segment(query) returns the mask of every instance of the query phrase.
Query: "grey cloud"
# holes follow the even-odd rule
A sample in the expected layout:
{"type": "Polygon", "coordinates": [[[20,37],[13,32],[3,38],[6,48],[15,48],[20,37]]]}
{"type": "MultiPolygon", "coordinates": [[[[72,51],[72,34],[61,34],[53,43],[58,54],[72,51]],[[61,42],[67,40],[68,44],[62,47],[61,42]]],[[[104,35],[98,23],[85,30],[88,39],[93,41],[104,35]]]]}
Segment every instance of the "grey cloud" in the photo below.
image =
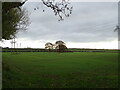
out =
{"type": "Polygon", "coordinates": [[[117,38],[117,34],[115,32],[114,34],[114,29],[117,23],[118,16],[117,7],[117,3],[109,2],[111,3],[101,3],[95,2],[97,3],[92,2],[82,3],[84,2],[79,2],[77,3],[73,3],[72,2],[73,8],[74,6],[72,15],[68,18],[65,18],[65,20],[60,22],[57,21],[58,19],[50,9],[46,9],[45,13],[43,13],[41,7],[39,11],[34,11],[33,8],[39,3],[26,3],[25,7],[31,12],[30,18],[31,20],[31,24],[27,32],[19,32],[18,35],[19,38],[27,38],[33,40],[59,40],[59,39],[63,40],[67,42],[92,42],[107,41],[111,41],[117,38]]]}

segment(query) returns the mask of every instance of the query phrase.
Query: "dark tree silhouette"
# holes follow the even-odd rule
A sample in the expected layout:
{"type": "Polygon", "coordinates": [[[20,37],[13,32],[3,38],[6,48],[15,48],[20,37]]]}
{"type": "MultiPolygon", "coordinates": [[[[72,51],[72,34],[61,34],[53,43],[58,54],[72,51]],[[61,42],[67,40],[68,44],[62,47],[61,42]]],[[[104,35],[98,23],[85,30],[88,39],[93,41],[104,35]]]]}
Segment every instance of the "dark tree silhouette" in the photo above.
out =
{"type": "Polygon", "coordinates": [[[56,41],[55,44],[58,45],[65,45],[65,43],[63,41],[59,40],[60,41],[56,41]]]}
{"type": "Polygon", "coordinates": [[[56,41],[55,45],[56,43],[56,47],[55,50],[56,48],[58,52],[64,52],[67,48],[64,42],[62,41],[56,41]]]}
{"type": "Polygon", "coordinates": [[[59,45],[57,46],[56,47],[57,51],[59,52],[63,52],[68,48],[64,45],[59,45]]]}
{"type": "Polygon", "coordinates": [[[2,2],[2,8],[4,9],[4,13],[5,11],[6,13],[10,11],[11,9],[16,8],[20,9],[21,11],[21,6],[28,0],[26,0],[22,2],[2,2]]]}
{"type": "Polygon", "coordinates": [[[3,2],[2,5],[2,38],[0,39],[10,40],[8,39],[13,39],[16,33],[21,30],[27,30],[27,26],[29,25],[29,19],[27,11],[24,9],[21,10],[17,8],[13,8],[17,6],[15,5],[18,5],[19,2],[13,2],[15,3],[9,2],[3,2]]]}
{"type": "Polygon", "coordinates": [[[70,5],[70,3],[68,1],[70,0],[66,1],[68,0],[61,0],[61,2],[55,2],[55,0],[42,0],[43,4],[47,6],[48,7],[49,7],[54,11],[55,15],[58,15],[60,19],[59,18],[59,22],[60,20],[64,20],[64,18],[62,17],[66,16],[64,17],[69,17],[70,15],[71,13],[72,15],[72,11],[73,7],[68,5],[70,5]]]}
{"type": "Polygon", "coordinates": [[[52,50],[53,48],[53,44],[49,42],[45,44],[45,49],[48,49],[50,53],[51,48],[52,50]]]}

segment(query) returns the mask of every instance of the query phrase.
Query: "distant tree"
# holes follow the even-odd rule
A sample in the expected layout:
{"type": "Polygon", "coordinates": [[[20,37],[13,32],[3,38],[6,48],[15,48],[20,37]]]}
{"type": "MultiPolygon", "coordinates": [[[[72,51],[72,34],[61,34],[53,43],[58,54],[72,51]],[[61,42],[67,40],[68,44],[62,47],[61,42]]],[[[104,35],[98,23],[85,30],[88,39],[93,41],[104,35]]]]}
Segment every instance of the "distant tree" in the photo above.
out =
{"type": "Polygon", "coordinates": [[[68,48],[64,45],[59,45],[57,46],[56,47],[57,51],[59,52],[63,52],[68,48]]]}
{"type": "Polygon", "coordinates": [[[56,43],[56,48],[58,52],[64,52],[67,48],[64,42],[62,41],[56,41],[55,45],[56,43]]]}
{"type": "Polygon", "coordinates": [[[45,44],[45,49],[48,49],[50,53],[51,48],[52,50],[53,48],[53,44],[49,42],[45,44]]]}
{"type": "Polygon", "coordinates": [[[59,40],[60,41],[56,41],[55,44],[58,45],[65,45],[65,43],[63,41],[59,40]]]}

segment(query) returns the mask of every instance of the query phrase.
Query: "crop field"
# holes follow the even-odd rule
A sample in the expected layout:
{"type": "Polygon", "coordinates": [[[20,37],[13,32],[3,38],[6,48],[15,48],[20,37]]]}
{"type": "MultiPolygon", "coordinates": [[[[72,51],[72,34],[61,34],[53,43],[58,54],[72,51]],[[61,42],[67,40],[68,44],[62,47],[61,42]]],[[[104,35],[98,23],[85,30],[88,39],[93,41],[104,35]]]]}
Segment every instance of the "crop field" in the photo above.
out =
{"type": "Polygon", "coordinates": [[[118,86],[118,53],[90,52],[69,52],[65,53],[45,52],[28,52],[18,53],[4,52],[2,53],[3,67],[3,88],[117,88],[118,86]]]}

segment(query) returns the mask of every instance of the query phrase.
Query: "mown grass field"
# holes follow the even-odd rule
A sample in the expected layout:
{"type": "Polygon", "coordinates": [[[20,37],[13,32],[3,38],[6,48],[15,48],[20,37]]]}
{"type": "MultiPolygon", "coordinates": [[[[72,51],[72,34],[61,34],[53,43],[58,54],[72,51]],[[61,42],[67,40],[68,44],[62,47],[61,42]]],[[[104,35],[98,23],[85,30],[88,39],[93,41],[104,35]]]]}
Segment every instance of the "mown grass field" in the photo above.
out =
{"type": "Polygon", "coordinates": [[[3,59],[3,88],[29,88],[114,88],[118,87],[118,53],[103,53],[97,52],[99,53],[93,52],[84,52],[64,53],[58,53],[50,52],[52,53],[46,52],[27,52],[25,53],[15,54],[7,53],[3,53],[2,57],[3,59]]]}

